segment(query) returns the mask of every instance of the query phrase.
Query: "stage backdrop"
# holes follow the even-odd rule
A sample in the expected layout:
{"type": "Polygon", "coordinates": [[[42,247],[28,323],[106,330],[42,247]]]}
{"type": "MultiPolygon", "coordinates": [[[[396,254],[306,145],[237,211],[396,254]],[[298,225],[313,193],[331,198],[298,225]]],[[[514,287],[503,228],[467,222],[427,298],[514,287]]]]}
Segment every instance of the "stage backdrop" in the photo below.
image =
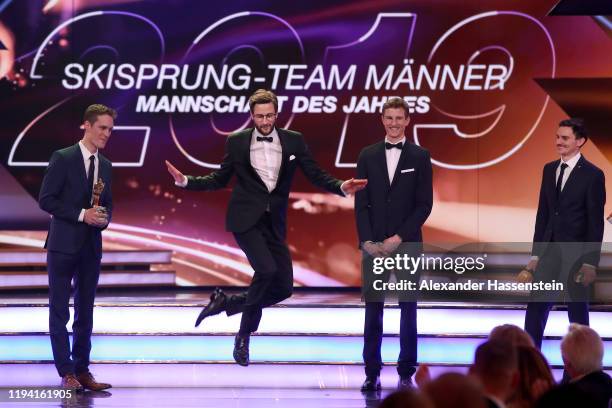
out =
{"type": "MultiPolygon", "coordinates": [[[[379,111],[386,98],[400,95],[411,105],[411,122],[406,135],[409,141],[429,149],[434,167],[434,208],[423,232],[428,242],[530,241],[532,235],[543,164],[556,158],[554,137],[558,122],[568,115],[538,80],[612,77],[612,43],[609,20],[603,17],[547,15],[557,1],[324,1],[290,2],[246,1],[222,2],[170,0],[6,1],[0,1],[0,126],[1,238],[4,244],[41,246],[49,218],[38,209],[36,201],[47,160],[54,150],[76,143],[83,133],[79,128],[84,107],[92,103],[104,103],[119,110],[115,129],[104,154],[114,162],[113,192],[115,203],[113,223],[105,234],[105,248],[173,249],[180,285],[246,284],[251,271],[229,233],[224,231],[224,218],[231,187],[218,192],[186,192],[174,186],[163,162],[168,159],[186,174],[204,175],[219,167],[226,135],[250,126],[247,98],[257,88],[269,88],[280,96],[279,127],[301,131],[319,164],[340,179],[353,178],[359,150],[385,137],[379,111]]],[[[295,284],[316,286],[359,285],[360,273],[352,198],[341,198],[318,191],[299,173],[290,198],[288,241],[295,261],[295,284]]],[[[584,155],[610,175],[610,135],[595,135],[582,151],[584,155]]]]}

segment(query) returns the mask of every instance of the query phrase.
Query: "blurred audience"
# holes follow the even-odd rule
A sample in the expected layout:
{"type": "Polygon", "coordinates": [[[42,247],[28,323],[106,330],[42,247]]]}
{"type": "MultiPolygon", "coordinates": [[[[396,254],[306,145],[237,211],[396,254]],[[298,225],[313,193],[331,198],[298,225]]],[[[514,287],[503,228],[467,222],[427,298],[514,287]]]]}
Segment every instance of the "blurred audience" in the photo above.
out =
{"type": "Polygon", "coordinates": [[[415,388],[405,388],[388,395],[381,403],[378,408],[436,408],[425,394],[419,393],[415,388]]]}
{"type": "Polygon", "coordinates": [[[476,350],[473,364],[470,368],[470,374],[479,381],[482,386],[484,395],[488,402],[488,407],[495,408],[502,408],[506,407],[506,402],[514,393],[518,383],[517,356],[516,349],[507,342],[503,341],[495,341],[489,340],[479,345],[476,350]]]}
{"type": "Polygon", "coordinates": [[[588,326],[572,323],[561,343],[561,353],[569,383],[556,386],[550,366],[544,356],[535,346],[530,336],[518,326],[508,324],[496,327],[492,330],[487,341],[478,346],[468,376],[458,373],[446,373],[432,380],[429,367],[425,364],[420,365],[415,375],[415,380],[422,393],[414,389],[402,390],[388,396],[379,408],[560,408],[612,408],[612,378],[603,371],[604,342],[596,332],[588,326]]]}
{"type": "Polygon", "coordinates": [[[608,408],[612,397],[612,380],[608,374],[603,371],[604,344],[601,338],[596,331],[587,326],[574,323],[569,326],[569,331],[564,337],[561,343],[561,352],[564,364],[565,371],[570,376],[570,384],[592,396],[597,402],[596,407],[608,408]]]}
{"type": "Polygon", "coordinates": [[[551,369],[546,359],[539,350],[531,346],[519,346],[516,348],[518,375],[518,384],[508,401],[507,408],[531,408],[535,406],[535,402],[546,392],[550,390],[555,384],[551,369]]]}
{"type": "Polygon", "coordinates": [[[536,347],[530,335],[526,331],[519,327],[515,325],[511,324],[503,324],[505,325],[496,326],[490,333],[488,339],[494,341],[502,341],[509,342],[512,346],[516,347],[521,346],[532,347],[536,347]]]}
{"type": "Polygon", "coordinates": [[[553,388],[542,396],[536,403],[535,408],[595,408],[599,406],[593,396],[579,389],[573,384],[566,384],[553,388]]]}
{"type": "Polygon", "coordinates": [[[480,386],[474,379],[459,373],[446,373],[426,383],[423,388],[424,392],[434,404],[435,408],[487,408],[487,404],[480,386]]]}

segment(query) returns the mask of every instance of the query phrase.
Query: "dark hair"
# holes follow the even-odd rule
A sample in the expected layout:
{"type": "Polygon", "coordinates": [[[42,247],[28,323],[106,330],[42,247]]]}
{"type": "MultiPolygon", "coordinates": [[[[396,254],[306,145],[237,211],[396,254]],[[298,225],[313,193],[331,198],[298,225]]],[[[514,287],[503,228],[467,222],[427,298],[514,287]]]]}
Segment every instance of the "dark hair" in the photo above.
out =
{"type": "Polygon", "coordinates": [[[487,406],[482,394],[481,388],[474,378],[455,372],[449,372],[443,374],[431,381],[426,383],[423,388],[426,395],[432,402],[436,408],[462,408],[466,407],[473,408],[486,408],[487,406]]]}
{"type": "Polygon", "coordinates": [[[403,389],[392,393],[385,397],[378,407],[379,408],[403,408],[407,407],[420,408],[429,408],[434,406],[425,395],[420,393],[415,389],[408,389],[403,389]]]}
{"type": "Polygon", "coordinates": [[[394,97],[392,98],[391,98],[385,102],[382,108],[382,112],[383,116],[384,114],[387,109],[394,108],[399,108],[404,110],[405,112],[405,117],[409,117],[409,106],[406,101],[398,97],[394,97]]]}
{"type": "Polygon", "coordinates": [[[506,382],[517,369],[517,350],[511,345],[504,341],[489,340],[477,346],[474,359],[473,369],[483,381],[493,384],[500,385],[506,382]]]}
{"type": "Polygon", "coordinates": [[[519,346],[517,349],[517,357],[519,377],[519,383],[515,391],[513,398],[517,402],[526,402],[531,406],[533,405],[538,396],[533,394],[533,385],[537,382],[546,386],[547,390],[553,387],[555,383],[550,367],[546,359],[540,351],[534,347],[530,346],[519,346]]]}
{"type": "Polygon", "coordinates": [[[276,112],[278,112],[278,101],[276,96],[273,92],[263,89],[258,89],[251,95],[249,99],[249,103],[250,111],[253,112],[255,104],[263,104],[272,103],[274,106],[276,112]]]}
{"type": "Polygon", "coordinates": [[[113,109],[101,104],[93,104],[88,106],[84,114],[83,119],[84,123],[86,121],[92,124],[96,122],[98,116],[103,115],[109,115],[115,120],[117,116],[117,112],[113,109]]]}
{"type": "Polygon", "coordinates": [[[570,127],[577,139],[581,138],[585,138],[585,144],[588,139],[587,129],[585,127],[583,119],[579,118],[571,118],[563,120],[559,123],[559,127],[570,127]]]}
{"type": "Polygon", "coordinates": [[[494,327],[488,336],[488,340],[497,341],[503,341],[508,342],[511,346],[515,347],[520,346],[528,346],[535,347],[532,339],[528,333],[519,327],[515,325],[511,324],[505,324],[494,327]]]}

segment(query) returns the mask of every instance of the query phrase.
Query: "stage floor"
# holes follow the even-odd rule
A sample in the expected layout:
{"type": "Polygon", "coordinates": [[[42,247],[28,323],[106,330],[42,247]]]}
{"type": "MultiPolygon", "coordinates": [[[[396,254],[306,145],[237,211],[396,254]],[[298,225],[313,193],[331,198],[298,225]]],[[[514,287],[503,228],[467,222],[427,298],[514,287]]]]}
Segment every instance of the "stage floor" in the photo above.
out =
{"type": "Polygon", "coordinates": [[[280,408],[352,408],[357,407],[374,408],[378,406],[382,398],[392,391],[363,394],[357,390],[323,389],[228,388],[113,388],[106,391],[81,393],[75,398],[64,403],[56,402],[31,402],[1,403],[3,407],[21,408],[25,406],[42,407],[52,406],[79,407],[158,407],[239,408],[267,408],[271,407],[280,408]]]}
{"type": "MultiPolygon", "coordinates": [[[[234,336],[239,327],[240,315],[227,316],[223,313],[206,319],[198,328],[194,327],[195,319],[209,300],[211,289],[161,290],[103,290],[98,293],[95,304],[91,359],[91,370],[98,379],[113,384],[112,399],[105,393],[80,395],[81,406],[137,406],[134,401],[144,406],[242,406],[341,407],[376,406],[376,396],[362,396],[358,389],[365,378],[362,359],[364,306],[358,291],[298,290],[291,298],[265,310],[259,330],[251,339],[251,365],[246,368],[236,365],[232,356],[234,336]]],[[[418,363],[429,365],[434,376],[449,371],[467,372],[477,346],[485,340],[493,327],[508,323],[523,326],[526,305],[502,303],[419,302],[417,316],[418,336],[418,363]]],[[[43,292],[0,292],[0,387],[53,387],[59,384],[49,340],[47,295],[43,292]]],[[[381,350],[384,365],[381,380],[384,392],[391,392],[397,384],[396,362],[399,352],[400,310],[397,304],[388,303],[384,315],[384,335],[381,350]]],[[[568,327],[567,313],[561,304],[550,315],[542,348],[556,379],[561,378],[563,364],[559,344],[568,327]]],[[[590,312],[591,325],[603,337],[605,349],[604,370],[612,370],[612,307],[608,305],[593,305],[590,312]]]]}

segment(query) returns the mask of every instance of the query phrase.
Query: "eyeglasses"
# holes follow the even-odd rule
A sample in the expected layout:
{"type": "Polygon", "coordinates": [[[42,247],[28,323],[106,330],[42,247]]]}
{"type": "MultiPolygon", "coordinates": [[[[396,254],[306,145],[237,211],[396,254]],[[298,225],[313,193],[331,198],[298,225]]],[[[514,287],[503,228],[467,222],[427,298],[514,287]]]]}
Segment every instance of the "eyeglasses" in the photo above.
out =
{"type": "Polygon", "coordinates": [[[264,120],[262,119],[272,120],[276,118],[277,114],[275,113],[270,113],[265,115],[261,114],[254,114],[253,117],[256,120],[264,120]]]}

